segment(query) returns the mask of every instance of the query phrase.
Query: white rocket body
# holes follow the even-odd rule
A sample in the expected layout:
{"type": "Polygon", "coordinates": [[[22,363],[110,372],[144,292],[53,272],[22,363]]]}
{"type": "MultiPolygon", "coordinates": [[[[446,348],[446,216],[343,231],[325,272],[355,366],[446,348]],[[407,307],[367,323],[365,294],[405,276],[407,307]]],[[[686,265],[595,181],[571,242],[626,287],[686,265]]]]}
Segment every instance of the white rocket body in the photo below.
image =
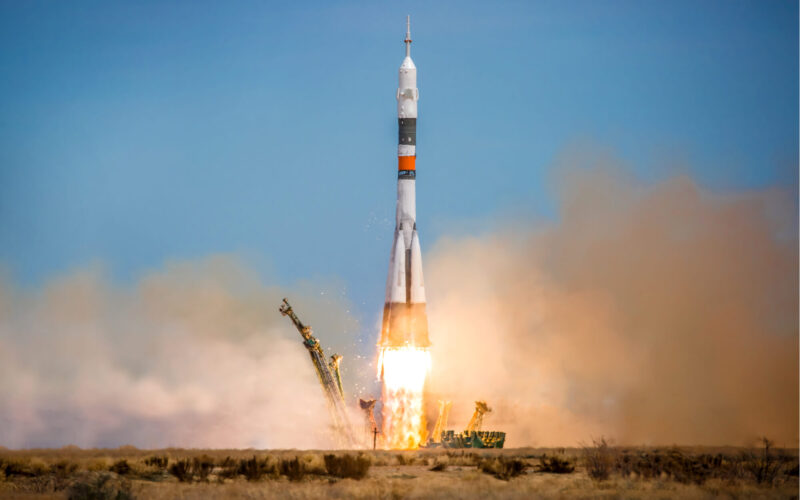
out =
{"type": "Polygon", "coordinates": [[[399,70],[399,83],[397,91],[398,134],[398,180],[396,224],[390,259],[380,345],[384,347],[429,347],[421,252],[416,226],[416,198],[415,193],[416,171],[416,138],[417,104],[419,97],[416,66],[410,56],[410,28],[405,36],[406,54],[399,70]]]}

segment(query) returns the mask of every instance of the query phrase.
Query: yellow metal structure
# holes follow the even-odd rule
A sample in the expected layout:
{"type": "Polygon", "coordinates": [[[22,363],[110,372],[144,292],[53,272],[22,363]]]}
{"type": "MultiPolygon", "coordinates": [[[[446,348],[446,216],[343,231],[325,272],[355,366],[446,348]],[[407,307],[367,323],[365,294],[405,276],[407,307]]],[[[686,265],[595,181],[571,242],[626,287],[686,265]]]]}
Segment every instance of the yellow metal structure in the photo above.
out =
{"type": "Polygon", "coordinates": [[[333,354],[329,363],[329,368],[333,375],[342,398],[344,399],[343,387],[342,385],[340,371],[340,364],[343,357],[338,354],[333,354]]]}
{"type": "Polygon", "coordinates": [[[505,441],[506,433],[498,431],[481,431],[484,414],[492,411],[484,401],[476,401],[476,409],[464,432],[457,433],[453,430],[445,430],[451,405],[450,401],[439,401],[440,407],[440,412],[431,438],[425,446],[427,448],[436,448],[440,447],[450,449],[473,448],[503,448],[505,441]]]}
{"type": "Polygon", "coordinates": [[[483,417],[486,413],[493,411],[488,406],[485,401],[475,401],[476,406],[475,411],[467,426],[466,431],[469,432],[480,431],[482,427],[483,417]]]}
{"type": "Polygon", "coordinates": [[[439,414],[434,427],[431,438],[431,441],[435,443],[441,443],[442,433],[446,428],[450,409],[452,405],[452,401],[446,400],[440,400],[439,403],[440,407],[439,414]]]}

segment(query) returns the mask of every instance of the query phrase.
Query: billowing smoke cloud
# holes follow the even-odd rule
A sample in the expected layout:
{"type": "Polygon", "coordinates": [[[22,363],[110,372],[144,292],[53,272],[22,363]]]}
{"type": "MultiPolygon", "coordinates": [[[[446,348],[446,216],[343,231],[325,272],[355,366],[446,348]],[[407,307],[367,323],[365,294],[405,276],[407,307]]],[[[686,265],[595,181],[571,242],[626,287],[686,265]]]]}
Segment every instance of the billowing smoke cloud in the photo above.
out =
{"type": "Polygon", "coordinates": [[[328,414],[313,368],[294,328],[276,311],[282,297],[288,294],[304,320],[321,327],[325,347],[351,349],[356,325],[339,293],[319,294],[325,286],[298,285],[287,290],[264,286],[248,269],[227,256],[167,265],[165,270],[144,277],[131,287],[111,286],[99,271],[83,271],[55,280],[37,292],[23,291],[7,283],[0,284],[0,444],[9,447],[47,447],[71,444],[87,447],[131,444],[142,447],[329,447],[328,414]]]}
{"type": "MultiPolygon", "coordinates": [[[[442,238],[425,258],[433,353],[430,396],[453,399],[450,429],[465,426],[476,399],[486,399],[494,409],[484,427],[508,431],[508,445],[572,445],[603,434],[625,444],[740,444],[758,435],[768,435],[782,444],[797,444],[798,400],[798,318],[797,209],[791,193],[774,190],[720,194],[703,190],[685,176],[646,186],[607,167],[569,171],[561,185],[559,220],[547,225],[518,220],[483,236],[442,238]]],[[[51,281],[39,290],[24,290],[0,279],[0,445],[11,447],[76,445],[85,446],[208,447],[315,448],[331,446],[328,414],[313,369],[294,329],[275,311],[282,296],[289,296],[305,320],[314,325],[325,346],[345,353],[344,382],[372,381],[375,367],[356,355],[367,349],[353,345],[358,327],[335,284],[309,284],[280,289],[266,285],[232,257],[169,264],[128,287],[112,286],[99,270],[82,271],[51,281]]]]}
{"type": "Polygon", "coordinates": [[[495,411],[487,417],[484,428],[509,431],[508,445],[573,445],[603,435],[623,444],[742,444],[762,434],[789,446],[798,444],[798,254],[796,206],[790,193],[774,190],[720,194],[704,190],[685,175],[645,186],[608,167],[571,169],[566,164],[560,195],[559,222],[548,225],[517,222],[486,236],[444,238],[426,258],[433,351],[431,395],[454,400],[449,427],[460,428],[466,423],[477,399],[486,399],[495,411]]]}

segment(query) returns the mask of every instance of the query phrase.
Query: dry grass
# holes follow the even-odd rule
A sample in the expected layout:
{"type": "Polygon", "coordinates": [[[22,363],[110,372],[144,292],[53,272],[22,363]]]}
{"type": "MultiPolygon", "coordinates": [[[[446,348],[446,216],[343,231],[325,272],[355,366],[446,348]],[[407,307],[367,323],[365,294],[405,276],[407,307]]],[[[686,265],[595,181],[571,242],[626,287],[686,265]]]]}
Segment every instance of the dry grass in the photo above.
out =
{"type": "Polygon", "coordinates": [[[591,478],[597,480],[605,480],[609,478],[614,466],[614,456],[610,447],[604,437],[599,440],[593,440],[592,446],[584,445],[583,448],[585,465],[588,473],[591,478]]]}
{"type": "Polygon", "coordinates": [[[164,455],[165,456],[152,456],[144,459],[143,463],[148,466],[163,470],[166,470],[169,463],[169,457],[164,455]]]}
{"type": "Polygon", "coordinates": [[[445,461],[436,461],[433,466],[428,470],[432,471],[437,472],[442,472],[447,470],[447,462],[445,461]]]}
{"type": "Polygon", "coordinates": [[[131,491],[131,485],[129,481],[121,480],[115,477],[111,474],[103,473],[96,473],[79,478],[70,485],[66,491],[66,497],[70,500],[130,500],[135,498],[131,491]]]}
{"type": "Polygon", "coordinates": [[[193,476],[191,462],[189,459],[182,459],[174,462],[169,468],[169,473],[176,477],[180,482],[190,482],[193,480],[193,476]]]}
{"type": "Polygon", "coordinates": [[[328,474],[340,478],[344,478],[363,479],[367,474],[371,464],[369,458],[362,454],[356,456],[347,454],[343,455],[326,454],[324,457],[325,467],[328,474]]]}
{"type": "Polygon", "coordinates": [[[575,471],[575,466],[569,459],[560,457],[556,455],[549,456],[545,454],[540,458],[540,462],[536,467],[537,472],[560,474],[567,474],[575,471]]]}
{"type": "Polygon", "coordinates": [[[76,449],[15,451],[0,449],[0,497],[35,498],[428,498],[523,498],[540,497],[617,498],[715,498],[720,496],[774,498],[797,497],[797,450],[776,450],[771,446],[751,449],[735,448],[618,448],[601,441],[584,449],[442,450],[344,452],[224,450],[166,450],[150,451],[127,448],[112,450],[82,450],[76,449]],[[598,477],[597,469],[608,472],[604,480],[598,477]]]}
{"type": "Polygon", "coordinates": [[[306,471],[303,462],[300,461],[299,457],[295,457],[292,459],[282,459],[279,463],[279,468],[281,475],[286,476],[291,481],[302,481],[306,475],[306,471]]]}
{"type": "Polygon", "coordinates": [[[527,463],[523,460],[516,458],[500,456],[493,458],[482,460],[478,467],[483,472],[492,475],[499,479],[507,481],[524,473],[527,468],[527,463]]]}

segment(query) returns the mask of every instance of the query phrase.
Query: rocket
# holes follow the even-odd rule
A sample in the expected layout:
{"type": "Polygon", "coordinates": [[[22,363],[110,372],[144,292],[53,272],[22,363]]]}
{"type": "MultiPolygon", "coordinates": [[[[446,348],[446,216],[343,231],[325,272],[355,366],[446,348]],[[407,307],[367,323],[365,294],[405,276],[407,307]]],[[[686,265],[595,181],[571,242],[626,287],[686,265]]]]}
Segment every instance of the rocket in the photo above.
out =
{"type": "Polygon", "coordinates": [[[416,143],[417,105],[419,97],[417,86],[417,71],[410,55],[411,38],[409,15],[405,40],[405,57],[399,69],[399,83],[396,96],[398,119],[398,169],[396,223],[390,258],[381,334],[379,347],[409,347],[426,348],[430,346],[423,279],[421,251],[416,222],[415,184],[416,180],[416,143]]]}

